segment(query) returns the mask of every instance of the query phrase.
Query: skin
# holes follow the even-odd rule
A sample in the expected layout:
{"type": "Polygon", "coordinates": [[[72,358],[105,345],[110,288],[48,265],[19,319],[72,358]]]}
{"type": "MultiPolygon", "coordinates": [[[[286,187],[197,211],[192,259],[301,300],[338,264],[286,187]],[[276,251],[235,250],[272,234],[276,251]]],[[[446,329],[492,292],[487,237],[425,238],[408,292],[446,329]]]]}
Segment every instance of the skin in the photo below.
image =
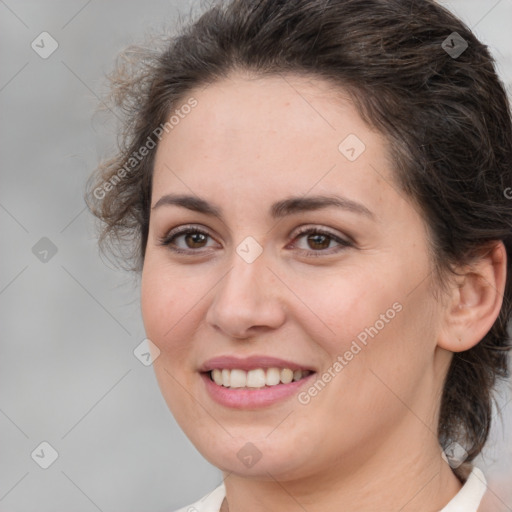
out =
{"type": "Polygon", "coordinates": [[[166,193],[197,195],[222,209],[223,220],[171,204],[152,209],[141,287],[142,311],[147,336],[161,351],[153,365],[163,396],[180,426],[205,458],[224,472],[227,497],[222,508],[232,512],[287,511],[439,511],[457,494],[462,485],[442,458],[436,432],[442,384],[454,351],[467,350],[487,333],[499,313],[505,278],[506,253],[501,243],[455,280],[447,294],[434,297],[426,227],[420,212],[395,184],[386,138],[365,124],[346,95],[318,79],[290,75],[259,77],[238,73],[190,93],[199,104],[162,139],[157,149],[152,192],[152,206],[166,193]],[[270,355],[312,367],[321,374],[349,349],[353,340],[397,302],[403,307],[306,406],[295,396],[259,410],[234,410],[213,402],[197,370],[207,359],[221,355],[270,355]],[[270,205],[289,196],[340,195],[367,206],[375,218],[334,207],[296,213],[277,220],[269,216],[270,205]],[[180,236],[174,243],[188,254],[178,254],[159,242],[172,228],[190,223],[211,235],[200,241],[180,236]],[[343,247],[331,238],[323,246],[313,237],[295,235],[300,225],[328,230],[342,239],[353,238],[353,246],[343,247]],[[337,148],[349,134],[355,134],[367,147],[355,161],[349,161],[337,148]],[[248,235],[257,240],[264,252],[249,264],[235,250],[248,235]],[[236,455],[248,441],[262,453],[261,459],[249,469],[236,455]]]}

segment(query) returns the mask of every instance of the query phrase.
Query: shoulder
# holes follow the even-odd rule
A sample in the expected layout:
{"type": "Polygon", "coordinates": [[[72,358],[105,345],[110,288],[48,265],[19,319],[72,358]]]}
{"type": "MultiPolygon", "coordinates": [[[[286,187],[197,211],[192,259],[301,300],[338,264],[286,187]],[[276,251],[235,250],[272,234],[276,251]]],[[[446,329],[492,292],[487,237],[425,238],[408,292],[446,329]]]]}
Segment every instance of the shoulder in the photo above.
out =
{"type": "Polygon", "coordinates": [[[511,508],[503,501],[502,497],[506,495],[510,485],[510,480],[506,477],[502,480],[494,478],[493,484],[489,485],[484,474],[479,468],[475,466],[470,473],[465,483],[458,496],[461,500],[456,502],[459,508],[453,508],[454,512],[462,511],[489,512],[510,512],[511,508]]]}
{"type": "Polygon", "coordinates": [[[225,488],[224,484],[222,484],[216,488],[212,491],[197,501],[174,512],[219,512],[222,502],[225,497],[225,488]]]}
{"type": "Polygon", "coordinates": [[[488,488],[484,495],[479,508],[478,507],[478,512],[511,512],[510,503],[505,496],[510,496],[509,490],[511,482],[505,474],[503,477],[495,477],[492,484],[488,488]]]}
{"type": "Polygon", "coordinates": [[[476,466],[472,468],[470,473],[459,492],[454,497],[440,512],[488,512],[487,510],[482,508],[483,504],[482,501],[483,497],[487,490],[487,483],[483,472],[476,466]]]}

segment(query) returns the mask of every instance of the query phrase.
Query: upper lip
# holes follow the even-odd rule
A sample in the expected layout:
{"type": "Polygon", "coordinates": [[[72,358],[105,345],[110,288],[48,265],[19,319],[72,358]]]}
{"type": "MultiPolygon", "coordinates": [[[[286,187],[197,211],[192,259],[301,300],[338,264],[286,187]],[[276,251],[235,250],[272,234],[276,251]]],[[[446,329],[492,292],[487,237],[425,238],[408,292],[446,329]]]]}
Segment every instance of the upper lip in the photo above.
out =
{"type": "Polygon", "coordinates": [[[303,370],[315,371],[310,367],[294,362],[274,357],[262,355],[255,355],[243,358],[239,358],[226,355],[224,356],[219,356],[208,360],[201,365],[199,369],[200,372],[207,372],[216,369],[239,369],[247,371],[259,368],[288,368],[292,370],[303,370]]]}

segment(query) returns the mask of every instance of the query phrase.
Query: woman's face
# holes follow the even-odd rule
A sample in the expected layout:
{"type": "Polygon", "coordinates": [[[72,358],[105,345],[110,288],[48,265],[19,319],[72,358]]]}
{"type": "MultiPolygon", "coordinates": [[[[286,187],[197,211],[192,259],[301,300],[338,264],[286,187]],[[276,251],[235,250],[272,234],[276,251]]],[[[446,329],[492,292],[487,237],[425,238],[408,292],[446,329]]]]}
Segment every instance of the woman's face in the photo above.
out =
{"type": "Polygon", "coordinates": [[[161,352],[153,364],[162,393],[178,423],[203,455],[221,469],[245,475],[286,480],[326,472],[333,475],[372,461],[397,461],[437,445],[436,422],[443,377],[450,355],[436,346],[443,311],[430,292],[431,279],[425,227],[419,214],[394,183],[386,139],[364,123],[349,100],[319,81],[290,75],[260,78],[233,75],[192,93],[198,104],[166,133],[158,146],[154,171],[150,225],[142,279],[142,310],[147,336],[161,352]]]}

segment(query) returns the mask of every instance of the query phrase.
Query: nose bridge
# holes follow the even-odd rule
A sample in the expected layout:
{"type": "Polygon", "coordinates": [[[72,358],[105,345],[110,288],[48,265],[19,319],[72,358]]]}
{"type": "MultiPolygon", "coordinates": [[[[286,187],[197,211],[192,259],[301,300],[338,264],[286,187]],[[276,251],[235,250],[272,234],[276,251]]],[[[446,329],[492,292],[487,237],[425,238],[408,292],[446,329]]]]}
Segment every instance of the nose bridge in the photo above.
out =
{"type": "Polygon", "coordinates": [[[261,255],[253,261],[246,260],[237,253],[233,255],[230,269],[225,278],[221,284],[217,298],[222,301],[227,300],[230,304],[238,309],[249,308],[252,310],[269,297],[261,297],[262,293],[266,295],[263,284],[268,278],[269,271],[266,267],[266,263],[265,258],[261,255]]]}
{"type": "Polygon", "coordinates": [[[260,327],[264,326],[277,328],[284,318],[284,314],[277,298],[278,290],[270,284],[273,275],[268,268],[266,259],[262,253],[255,257],[248,241],[249,246],[241,243],[233,254],[229,271],[224,275],[214,293],[214,297],[206,317],[210,324],[215,325],[231,336],[237,337],[250,335],[246,332],[253,327],[260,327]],[[249,259],[248,254],[252,254],[249,259]]]}

